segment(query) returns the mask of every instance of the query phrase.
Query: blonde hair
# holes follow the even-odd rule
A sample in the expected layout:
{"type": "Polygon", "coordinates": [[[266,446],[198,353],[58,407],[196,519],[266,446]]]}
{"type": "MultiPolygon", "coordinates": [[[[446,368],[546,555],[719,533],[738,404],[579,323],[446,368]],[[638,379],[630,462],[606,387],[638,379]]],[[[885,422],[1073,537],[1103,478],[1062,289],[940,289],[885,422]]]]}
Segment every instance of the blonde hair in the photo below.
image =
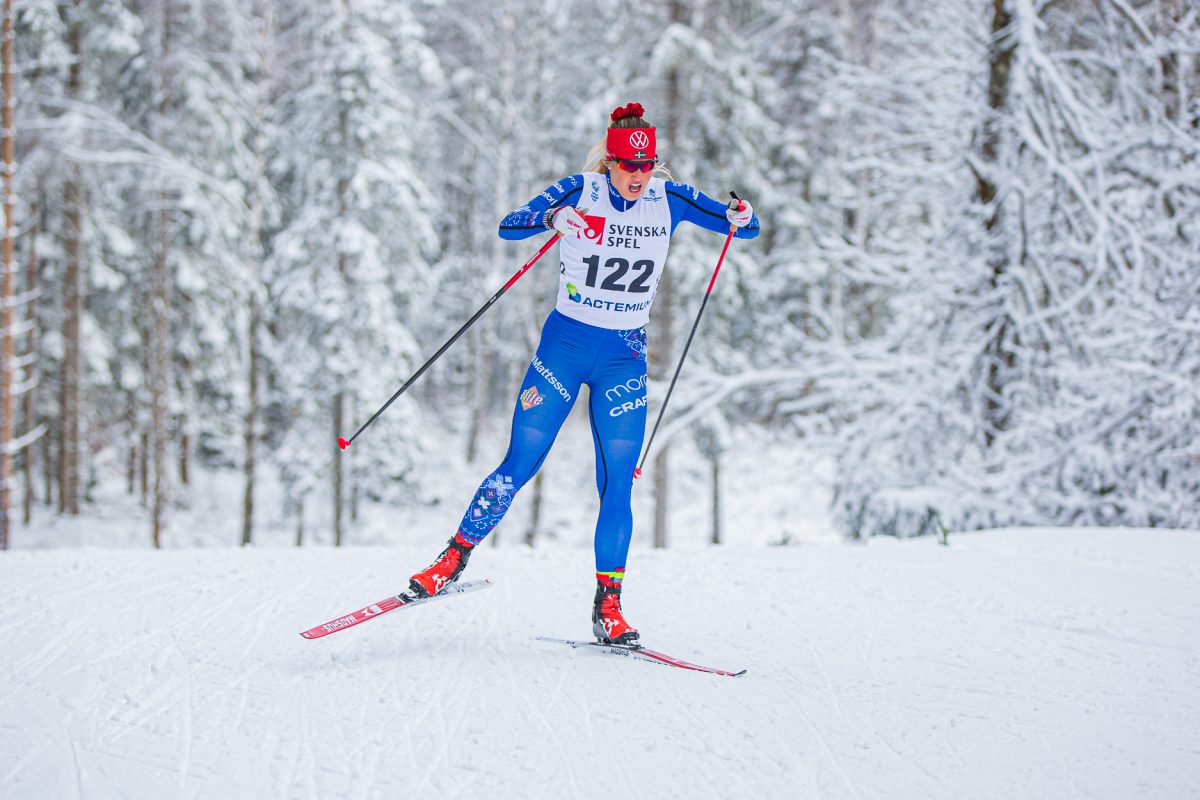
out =
{"type": "MultiPolygon", "coordinates": [[[[600,140],[589,152],[585,160],[585,171],[607,174],[616,161],[607,157],[607,138],[600,140]]],[[[654,126],[642,117],[626,117],[610,124],[609,128],[648,128],[654,126]]],[[[660,162],[656,164],[651,174],[652,177],[659,177],[669,180],[674,180],[668,168],[660,162]]]]}

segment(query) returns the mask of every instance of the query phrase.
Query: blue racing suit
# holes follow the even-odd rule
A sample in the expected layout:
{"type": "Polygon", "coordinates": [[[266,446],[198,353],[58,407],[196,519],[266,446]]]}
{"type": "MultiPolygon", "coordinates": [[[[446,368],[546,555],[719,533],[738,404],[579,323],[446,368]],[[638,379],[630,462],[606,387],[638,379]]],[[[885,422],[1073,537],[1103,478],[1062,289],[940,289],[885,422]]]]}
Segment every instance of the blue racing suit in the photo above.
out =
{"type": "MultiPolygon", "coordinates": [[[[719,234],[729,232],[725,205],[684,184],[652,178],[638,201],[624,200],[605,175],[585,173],[560,180],[502,220],[499,231],[504,239],[523,239],[548,230],[550,213],[564,205],[576,206],[589,222],[587,241],[560,241],[560,292],[558,305],[545,321],[539,346],[521,385],[514,409],[510,444],[502,463],[482,482],[460,524],[459,533],[472,544],[479,544],[501,520],[518,492],[539,470],[583,385],[589,386],[589,410],[596,455],[596,481],[601,503],[594,540],[597,573],[619,582],[623,577],[633,527],[630,499],[634,472],[644,438],[646,419],[647,349],[645,323],[663,265],[670,236],[684,219],[719,234]]],[[[757,217],[734,234],[739,238],[754,238],[760,229],[757,217]]]]}

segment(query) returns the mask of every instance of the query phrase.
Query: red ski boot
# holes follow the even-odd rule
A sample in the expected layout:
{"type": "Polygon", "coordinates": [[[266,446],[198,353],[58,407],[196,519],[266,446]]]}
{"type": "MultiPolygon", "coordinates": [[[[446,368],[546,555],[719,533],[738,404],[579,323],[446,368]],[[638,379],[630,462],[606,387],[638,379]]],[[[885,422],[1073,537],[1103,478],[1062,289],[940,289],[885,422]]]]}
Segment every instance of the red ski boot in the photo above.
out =
{"type": "Polygon", "coordinates": [[[623,616],[620,601],[621,583],[606,576],[598,576],[592,616],[594,634],[601,643],[614,644],[636,645],[639,637],[638,631],[628,624],[623,616]]]}
{"type": "Polygon", "coordinates": [[[428,597],[436,594],[449,584],[454,582],[466,567],[470,554],[474,547],[462,537],[461,533],[456,533],[446,548],[430,566],[410,578],[410,590],[419,597],[428,597]]]}

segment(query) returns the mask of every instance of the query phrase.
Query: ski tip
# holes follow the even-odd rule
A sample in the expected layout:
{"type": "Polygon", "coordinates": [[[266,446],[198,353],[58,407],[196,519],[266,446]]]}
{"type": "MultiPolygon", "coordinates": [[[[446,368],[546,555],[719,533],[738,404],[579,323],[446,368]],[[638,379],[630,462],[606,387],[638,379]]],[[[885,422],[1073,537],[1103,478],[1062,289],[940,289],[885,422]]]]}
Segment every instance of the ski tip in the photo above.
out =
{"type": "Polygon", "coordinates": [[[339,448],[343,451],[347,450],[350,445],[350,441],[342,437],[338,437],[338,444],[339,448]]]}

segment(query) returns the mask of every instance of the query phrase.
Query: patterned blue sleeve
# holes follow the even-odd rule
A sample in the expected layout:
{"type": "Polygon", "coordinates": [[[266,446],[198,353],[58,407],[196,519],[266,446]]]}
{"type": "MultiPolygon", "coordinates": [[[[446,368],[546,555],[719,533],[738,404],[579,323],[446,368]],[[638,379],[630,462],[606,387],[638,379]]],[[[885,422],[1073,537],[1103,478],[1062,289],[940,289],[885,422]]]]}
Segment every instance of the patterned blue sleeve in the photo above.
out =
{"type": "Polygon", "coordinates": [[[549,220],[550,212],[564,205],[575,206],[583,188],[583,175],[575,175],[556,182],[524,205],[506,215],[499,225],[499,237],[508,240],[521,240],[552,229],[549,220]]]}
{"type": "MultiPolygon", "coordinates": [[[[672,221],[671,230],[672,234],[681,221],[686,220],[705,229],[719,233],[728,233],[730,224],[726,216],[727,205],[708,196],[691,186],[673,181],[666,181],[666,190],[672,221]]],[[[736,229],[735,238],[750,239],[756,237],[760,230],[759,219],[755,213],[747,226],[736,229]]]]}

